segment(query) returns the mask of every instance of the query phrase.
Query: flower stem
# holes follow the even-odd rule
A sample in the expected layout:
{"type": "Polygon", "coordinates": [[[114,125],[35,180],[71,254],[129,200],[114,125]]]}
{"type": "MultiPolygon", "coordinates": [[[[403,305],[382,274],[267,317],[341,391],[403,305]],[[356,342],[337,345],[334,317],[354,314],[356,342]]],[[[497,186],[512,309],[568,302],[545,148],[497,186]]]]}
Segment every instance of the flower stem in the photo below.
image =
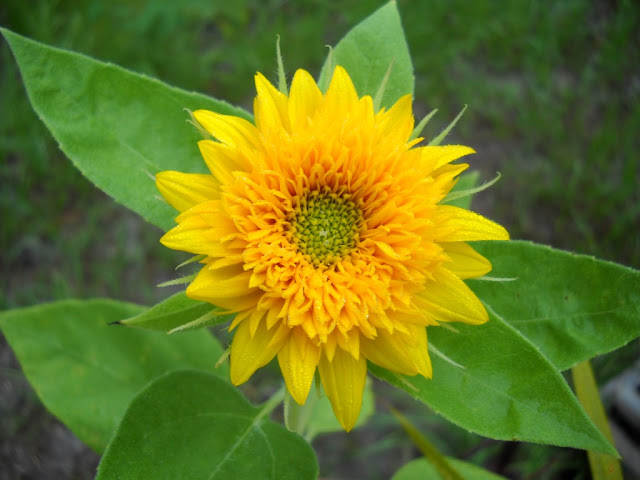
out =
{"type": "Polygon", "coordinates": [[[307,431],[307,426],[317,399],[315,395],[309,395],[305,404],[303,405],[299,405],[287,390],[284,403],[285,410],[284,408],[285,425],[289,430],[297,433],[304,437],[307,431]]]}
{"type": "Polygon", "coordinates": [[[258,420],[265,416],[270,414],[274,409],[277,406],[284,400],[285,396],[285,387],[283,386],[263,404],[261,409],[256,418],[258,420]]]}

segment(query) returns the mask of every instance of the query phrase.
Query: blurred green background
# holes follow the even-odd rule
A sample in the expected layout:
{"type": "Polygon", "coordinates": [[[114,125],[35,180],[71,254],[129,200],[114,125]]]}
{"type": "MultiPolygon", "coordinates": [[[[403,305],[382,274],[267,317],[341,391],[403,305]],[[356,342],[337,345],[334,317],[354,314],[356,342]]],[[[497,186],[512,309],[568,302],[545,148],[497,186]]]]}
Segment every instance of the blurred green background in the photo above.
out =
{"type": "MultiPolygon", "coordinates": [[[[416,72],[415,112],[418,119],[434,108],[440,109],[423,134],[434,137],[467,103],[469,108],[447,142],[472,145],[479,153],[469,160],[485,181],[501,173],[501,182],[474,199],[475,209],[506,226],[514,238],[524,238],[638,267],[640,260],[640,64],[640,3],[629,0],[587,0],[490,2],[463,0],[398,0],[416,72]]],[[[182,88],[203,92],[249,108],[254,94],[253,75],[259,70],[275,81],[275,38],[279,33],[288,74],[302,67],[317,75],[329,46],[384,2],[377,0],[322,1],[242,0],[231,2],[211,0],[120,0],[5,0],[0,7],[0,25],[42,42],[82,52],[155,77],[182,88]]],[[[61,152],[31,108],[7,45],[0,44],[0,267],[0,310],[59,298],[104,296],[150,304],[168,294],[154,285],[173,277],[173,267],[184,258],[158,245],[161,232],[114,203],[82,177],[61,152]]],[[[516,478],[549,478],[567,465],[584,478],[584,458],[542,448],[513,453],[503,463],[523,474],[516,478]]],[[[357,433],[339,447],[339,455],[352,453],[364,464],[387,445],[378,440],[367,449],[358,449],[357,433]]],[[[480,449],[476,438],[466,448],[489,464],[505,452],[492,442],[480,449]]],[[[328,476],[351,479],[338,462],[332,462],[330,441],[321,457],[328,476]]],[[[411,445],[396,432],[384,440],[408,458],[411,445]]],[[[628,353],[622,359],[601,359],[600,371],[609,376],[628,360],[628,353]]],[[[371,426],[377,434],[385,433],[392,421],[383,415],[371,426]]],[[[465,434],[445,429],[442,438],[454,437],[449,447],[462,444],[465,434]]]]}

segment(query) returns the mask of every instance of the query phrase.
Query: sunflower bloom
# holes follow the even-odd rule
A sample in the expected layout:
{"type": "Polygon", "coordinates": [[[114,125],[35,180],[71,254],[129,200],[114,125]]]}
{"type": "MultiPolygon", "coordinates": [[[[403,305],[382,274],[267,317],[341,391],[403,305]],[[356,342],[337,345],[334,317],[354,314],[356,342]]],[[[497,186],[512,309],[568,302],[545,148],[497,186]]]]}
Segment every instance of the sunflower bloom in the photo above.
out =
{"type": "Polygon", "coordinates": [[[289,392],[300,405],[306,401],[316,370],[337,418],[348,432],[359,417],[368,361],[399,374],[433,376],[427,345],[427,326],[453,321],[479,325],[489,320],[484,307],[462,280],[487,274],[492,265],[465,242],[509,239],[504,228],[468,210],[440,204],[468,165],[450,163],[474,151],[466,146],[416,146],[422,139],[409,140],[414,126],[410,94],[401,98],[391,109],[375,111],[371,96],[359,97],[346,70],[337,66],[325,95],[305,70],[296,71],[288,96],[278,91],[262,74],[256,74],[255,125],[243,119],[202,110],[194,112],[195,119],[215,140],[201,140],[198,145],[211,174],[191,174],[169,171],[157,174],[157,185],[164,198],[181,213],[176,219],[177,225],[160,240],[167,247],[204,256],[202,268],[185,292],[191,298],[209,302],[237,314],[229,329],[235,330],[230,356],[231,381],[237,385],[247,381],[255,371],[276,357],[289,392]]]}

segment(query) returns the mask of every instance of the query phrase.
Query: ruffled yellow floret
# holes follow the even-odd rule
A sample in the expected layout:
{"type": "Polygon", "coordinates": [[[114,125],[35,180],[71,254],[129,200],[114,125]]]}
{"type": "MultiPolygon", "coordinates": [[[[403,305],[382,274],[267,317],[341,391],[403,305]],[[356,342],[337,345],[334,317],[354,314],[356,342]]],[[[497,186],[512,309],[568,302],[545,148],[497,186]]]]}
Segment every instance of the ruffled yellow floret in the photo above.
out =
{"type": "Polygon", "coordinates": [[[164,172],[157,174],[157,187],[170,204],[180,211],[176,226],[160,240],[167,247],[206,256],[203,267],[187,289],[188,297],[213,303],[237,314],[230,328],[236,329],[231,349],[231,380],[235,385],[247,381],[255,371],[277,357],[288,390],[298,403],[305,403],[316,369],[342,427],[350,431],[359,416],[368,360],[402,375],[433,375],[427,347],[427,326],[450,321],[480,324],[488,320],[484,307],[462,280],[487,274],[492,265],[465,242],[480,240],[507,240],[504,228],[468,210],[440,204],[467,165],[450,163],[474,151],[464,146],[416,147],[421,139],[409,140],[414,126],[410,96],[402,97],[392,108],[375,112],[371,96],[359,97],[345,69],[336,67],[328,90],[324,96],[306,70],[296,71],[288,97],[280,92],[260,74],[256,75],[255,125],[243,119],[202,110],[194,112],[195,119],[216,139],[198,143],[211,175],[164,172]]]}

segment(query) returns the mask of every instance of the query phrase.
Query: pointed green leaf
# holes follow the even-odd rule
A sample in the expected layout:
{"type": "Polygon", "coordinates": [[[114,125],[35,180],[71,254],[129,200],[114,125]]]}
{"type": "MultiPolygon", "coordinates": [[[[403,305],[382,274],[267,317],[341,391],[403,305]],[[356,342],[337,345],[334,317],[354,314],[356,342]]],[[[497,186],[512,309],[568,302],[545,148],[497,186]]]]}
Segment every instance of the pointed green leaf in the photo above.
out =
{"type": "Polygon", "coordinates": [[[282,55],[280,45],[280,37],[278,34],[276,44],[278,79],[278,89],[283,95],[288,95],[288,89],[286,77],[282,55]]]}
{"type": "Polygon", "coordinates": [[[204,330],[171,336],[158,332],[131,329],[108,324],[136,314],[144,310],[141,306],[113,301],[96,299],[84,301],[69,300],[0,313],[0,328],[14,351],[26,376],[46,407],[62,421],[82,440],[99,453],[105,448],[123,414],[128,403],[140,389],[157,376],[171,369],[182,368],[204,369],[226,377],[226,368],[213,369],[223,350],[210,333],[204,330]]]}
{"type": "Polygon", "coordinates": [[[130,405],[99,466],[97,480],[163,480],[218,480],[235,479],[296,480],[315,479],[319,471],[313,450],[300,436],[269,420],[270,405],[262,409],[251,406],[238,391],[229,384],[210,374],[192,371],[176,371],[159,378],[139,394],[130,405]]]}
{"type": "Polygon", "coordinates": [[[450,132],[460,119],[466,110],[468,106],[466,104],[459,113],[445,128],[442,132],[429,142],[429,145],[440,145],[442,142],[450,132]]]}
{"type": "Polygon", "coordinates": [[[389,109],[402,95],[413,94],[414,88],[413,67],[396,3],[389,2],[353,28],[338,44],[332,51],[330,56],[331,60],[327,59],[320,75],[319,85],[324,92],[328,86],[335,65],[344,66],[351,77],[360,96],[368,95],[375,96],[390,66],[391,70],[382,98],[381,105],[389,109]]]}
{"type": "MultiPolygon", "coordinates": [[[[445,480],[438,473],[435,467],[425,459],[418,459],[410,462],[400,469],[392,478],[392,480],[445,480]]],[[[464,478],[471,480],[504,480],[504,477],[490,472],[476,465],[453,458],[447,458],[450,463],[462,474],[464,478]]]]}
{"type": "Polygon", "coordinates": [[[517,279],[510,282],[469,281],[469,285],[483,300],[489,304],[507,321],[538,347],[558,369],[564,370],[593,357],[616,349],[640,336],[640,271],[590,257],[553,249],[549,247],[521,241],[504,242],[477,242],[472,245],[492,262],[493,269],[489,276],[517,279]]]}
{"type": "MultiPolygon", "coordinates": [[[[211,313],[221,312],[221,309],[208,303],[195,300],[188,298],[184,292],[179,292],[161,302],[147,310],[135,316],[117,322],[122,325],[160,331],[167,332],[180,327],[211,313]]],[[[223,323],[232,319],[232,315],[219,314],[215,316],[216,323],[223,323]]]]}
{"type": "Polygon", "coordinates": [[[479,172],[475,171],[471,171],[460,176],[457,182],[448,196],[457,197],[447,201],[447,197],[440,203],[456,206],[461,208],[470,209],[474,192],[463,196],[457,196],[456,194],[460,192],[472,190],[477,184],[479,177],[479,172]]]}
{"type": "Polygon", "coordinates": [[[41,44],[5,29],[0,29],[7,41],[16,59],[33,108],[58,142],[61,148],[79,170],[99,188],[152,223],[166,230],[174,224],[175,210],[159,198],[152,176],[163,169],[194,173],[206,171],[198,149],[197,142],[201,138],[197,130],[187,122],[189,115],[183,109],[204,109],[251,118],[247,112],[220,101],[205,96],[171,87],[157,80],[82,55],[41,44]]]}
{"type": "Polygon", "coordinates": [[[469,185],[466,181],[464,185],[459,185],[464,178],[464,176],[460,177],[460,181],[456,184],[454,188],[445,198],[441,203],[457,206],[468,209],[471,207],[463,205],[470,205],[472,196],[489,188],[500,179],[500,173],[497,174],[495,178],[477,187],[475,185],[477,182],[477,172],[472,172],[467,175],[476,174],[473,180],[473,183],[469,185]]]}
{"type": "Polygon", "coordinates": [[[615,453],[614,449],[586,415],[561,375],[536,347],[489,308],[490,321],[480,326],[455,324],[456,331],[438,327],[428,327],[429,343],[435,346],[440,354],[431,353],[433,365],[433,379],[428,380],[421,376],[403,377],[371,364],[371,369],[375,375],[403,389],[438,413],[469,431],[500,440],[517,440],[595,450],[606,453],[615,453]]]}
{"type": "Polygon", "coordinates": [[[437,113],[438,109],[433,109],[431,112],[421,119],[417,126],[414,129],[410,137],[410,140],[420,137],[424,128],[436,113],[437,113]]]}

